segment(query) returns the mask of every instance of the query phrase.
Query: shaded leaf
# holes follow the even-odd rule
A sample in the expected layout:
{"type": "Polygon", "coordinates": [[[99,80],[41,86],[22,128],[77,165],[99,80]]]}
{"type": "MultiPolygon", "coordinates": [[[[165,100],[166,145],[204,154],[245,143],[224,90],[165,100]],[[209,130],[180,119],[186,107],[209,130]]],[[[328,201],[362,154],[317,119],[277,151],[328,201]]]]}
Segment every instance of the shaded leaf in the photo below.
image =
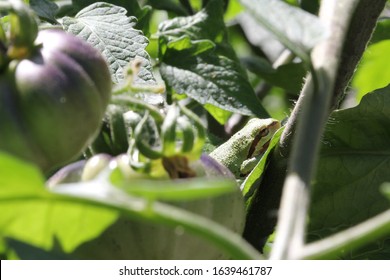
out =
{"type": "Polygon", "coordinates": [[[160,66],[161,75],[169,86],[175,89],[175,91],[181,94],[186,94],[195,100],[202,104],[210,104],[229,111],[247,115],[256,115],[262,117],[266,116],[267,114],[261,105],[259,100],[255,96],[252,88],[246,79],[247,78],[237,71],[237,64],[233,61],[223,56],[215,56],[205,53],[195,56],[191,56],[184,53],[172,50],[170,55],[172,59],[166,59],[160,66]]]}
{"type": "Polygon", "coordinates": [[[183,16],[187,14],[186,10],[180,5],[179,6],[178,0],[149,0],[148,2],[153,8],[157,9],[164,10],[176,13],[177,15],[181,15],[183,16]]]}
{"type": "Polygon", "coordinates": [[[35,12],[39,17],[53,24],[57,23],[56,17],[55,17],[58,10],[58,8],[57,4],[52,2],[53,1],[45,0],[30,0],[30,6],[35,12]]]}
{"type": "Polygon", "coordinates": [[[300,3],[301,8],[313,14],[317,14],[319,10],[320,2],[319,0],[301,0],[300,3]]]}
{"type": "MultiPolygon", "coordinates": [[[[317,175],[316,175],[313,188],[311,202],[309,232],[311,238],[317,239],[357,224],[366,220],[390,207],[390,203],[380,191],[380,184],[390,181],[390,93],[390,87],[386,87],[365,96],[360,105],[354,108],[336,111],[332,114],[324,135],[317,175]]],[[[347,257],[359,256],[359,252],[345,252],[347,257]]],[[[372,245],[377,252],[382,240],[376,244],[372,245]]],[[[369,258],[368,252],[364,257],[369,258]]]]}
{"type": "Polygon", "coordinates": [[[372,43],[373,44],[383,40],[389,40],[390,38],[390,18],[382,18],[384,19],[379,19],[376,27],[371,39],[370,38],[370,43],[372,43]]]}
{"type": "Polygon", "coordinates": [[[139,83],[154,83],[154,78],[152,73],[152,69],[148,53],[144,50],[148,43],[148,39],[140,31],[133,28],[136,23],[136,18],[126,16],[126,9],[106,3],[98,2],[81,10],[74,18],[68,17],[63,18],[63,25],[65,30],[84,39],[100,51],[105,57],[110,67],[113,81],[117,83],[124,79],[124,70],[132,59],[138,58],[143,62],[135,82],[139,83]]]}
{"type": "Polygon", "coordinates": [[[302,87],[307,71],[303,63],[292,63],[284,64],[280,66],[276,69],[273,68],[271,64],[267,61],[258,57],[249,57],[242,60],[245,65],[247,65],[248,70],[258,75],[264,79],[272,85],[283,88],[287,91],[294,93],[299,93],[302,87]]]}
{"type": "Polygon", "coordinates": [[[22,241],[17,240],[10,238],[6,238],[7,247],[15,252],[19,259],[26,260],[65,260],[70,259],[68,255],[62,252],[60,248],[56,248],[52,250],[45,250],[41,248],[22,241]]]}

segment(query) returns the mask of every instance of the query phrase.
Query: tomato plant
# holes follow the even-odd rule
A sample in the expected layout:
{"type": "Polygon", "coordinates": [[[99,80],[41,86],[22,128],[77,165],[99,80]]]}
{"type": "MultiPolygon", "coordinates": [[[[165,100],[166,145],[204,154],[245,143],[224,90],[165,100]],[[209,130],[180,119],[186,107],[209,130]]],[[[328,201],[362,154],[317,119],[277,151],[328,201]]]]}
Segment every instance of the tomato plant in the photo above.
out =
{"type": "Polygon", "coordinates": [[[262,259],[388,259],[390,252],[389,172],[390,78],[387,68],[389,44],[389,5],[387,0],[304,1],[254,0],[165,1],[97,1],[11,0],[0,4],[0,230],[0,256],[9,259],[262,259]]]}

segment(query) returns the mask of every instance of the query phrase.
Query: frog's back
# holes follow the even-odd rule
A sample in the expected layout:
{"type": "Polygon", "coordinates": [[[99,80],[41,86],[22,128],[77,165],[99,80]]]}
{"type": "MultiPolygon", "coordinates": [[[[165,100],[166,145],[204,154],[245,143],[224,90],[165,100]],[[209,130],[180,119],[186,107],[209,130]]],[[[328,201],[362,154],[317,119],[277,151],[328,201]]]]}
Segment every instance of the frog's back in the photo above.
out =
{"type": "Polygon", "coordinates": [[[242,157],[241,153],[237,153],[238,150],[242,149],[239,144],[240,144],[239,141],[233,143],[229,141],[223,144],[210,153],[209,155],[220,163],[227,167],[235,176],[236,177],[240,175],[240,170],[242,162],[241,155],[242,157]]]}

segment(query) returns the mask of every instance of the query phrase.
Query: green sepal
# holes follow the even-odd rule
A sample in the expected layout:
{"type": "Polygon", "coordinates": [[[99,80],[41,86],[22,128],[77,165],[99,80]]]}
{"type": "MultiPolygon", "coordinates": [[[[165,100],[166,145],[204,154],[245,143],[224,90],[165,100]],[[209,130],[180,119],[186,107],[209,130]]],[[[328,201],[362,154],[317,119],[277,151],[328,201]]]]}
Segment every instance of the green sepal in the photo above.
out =
{"type": "Polygon", "coordinates": [[[6,38],[6,34],[3,27],[3,22],[1,18],[0,21],[0,40],[1,44],[5,44],[6,40],[7,40],[6,38]]]}
{"type": "Polygon", "coordinates": [[[136,98],[128,95],[119,94],[121,95],[115,95],[112,97],[111,104],[115,104],[123,106],[127,106],[130,110],[139,111],[148,111],[151,117],[155,120],[157,124],[161,124],[164,120],[164,116],[160,113],[158,109],[152,105],[148,104],[142,100],[136,98]]]}
{"type": "Polygon", "coordinates": [[[193,146],[191,152],[187,156],[192,157],[188,159],[198,159],[200,156],[202,152],[205,143],[206,135],[205,128],[200,119],[197,115],[185,107],[179,104],[181,112],[192,121],[196,131],[196,136],[194,140],[193,146]]]}
{"type": "Polygon", "coordinates": [[[150,159],[158,159],[162,157],[163,155],[162,151],[157,149],[152,148],[149,144],[144,141],[144,135],[142,134],[142,130],[147,121],[149,116],[149,112],[147,111],[146,110],[145,114],[138,125],[136,127],[134,131],[134,136],[136,148],[138,149],[141,154],[150,159]]]}
{"type": "Polygon", "coordinates": [[[161,128],[161,132],[163,149],[163,153],[165,157],[169,157],[172,156],[176,154],[176,126],[178,115],[178,109],[174,103],[168,110],[168,111],[161,128]]]}
{"type": "Polygon", "coordinates": [[[181,153],[185,154],[190,153],[191,153],[194,146],[195,136],[194,130],[192,125],[190,121],[187,117],[179,117],[178,119],[178,123],[177,123],[179,127],[182,132],[182,140],[181,153]]]}

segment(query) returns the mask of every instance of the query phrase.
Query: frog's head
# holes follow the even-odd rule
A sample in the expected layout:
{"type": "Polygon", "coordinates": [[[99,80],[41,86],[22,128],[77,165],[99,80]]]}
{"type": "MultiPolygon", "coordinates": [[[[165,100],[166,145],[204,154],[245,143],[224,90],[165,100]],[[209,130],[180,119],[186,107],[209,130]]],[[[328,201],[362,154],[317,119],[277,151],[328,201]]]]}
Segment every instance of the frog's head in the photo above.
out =
{"type": "Polygon", "coordinates": [[[276,120],[271,118],[265,119],[260,119],[254,118],[248,121],[247,126],[251,127],[251,131],[253,139],[251,144],[249,148],[247,158],[252,158],[260,155],[265,152],[268,147],[270,141],[275,132],[280,128],[280,122],[276,120]]]}

